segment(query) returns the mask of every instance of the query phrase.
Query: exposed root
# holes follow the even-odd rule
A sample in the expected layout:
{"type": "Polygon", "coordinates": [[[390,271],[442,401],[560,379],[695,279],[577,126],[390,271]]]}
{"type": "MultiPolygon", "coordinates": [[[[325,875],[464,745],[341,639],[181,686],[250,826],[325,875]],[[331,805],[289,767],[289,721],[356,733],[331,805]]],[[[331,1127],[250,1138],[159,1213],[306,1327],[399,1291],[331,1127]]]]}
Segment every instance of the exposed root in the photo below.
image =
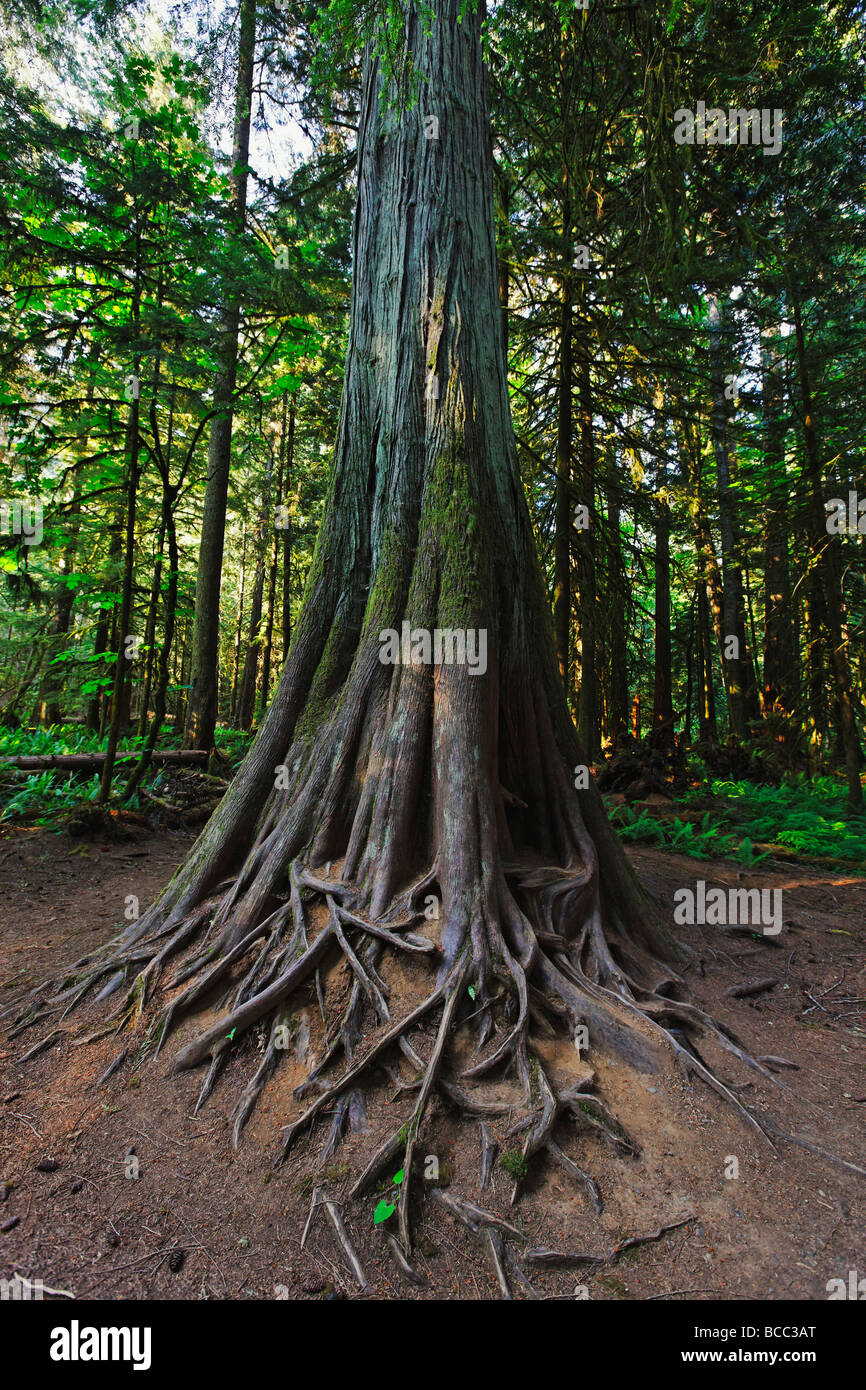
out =
{"type": "Polygon", "coordinates": [[[662,1236],[696,1220],[692,1215],[662,1226],[648,1234],[629,1237],[616,1245],[607,1256],[578,1252],[563,1252],[542,1248],[526,1248],[526,1238],[523,1233],[494,1215],[470,1203],[436,1189],[433,1195],[450,1214],[464,1225],[483,1247],[490,1264],[503,1300],[512,1300],[513,1294],[508,1276],[509,1271],[530,1298],[537,1297],[525,1271],[582,1268],[615,1263],[624,1252],[637,1246],[659,1240],[662,1236]],[[514,1242],[522,1247],[518,1257],[510,1246],[514,1242]]]}
{"type": "Polygon", "coordinates": [[[424,1077],[417,1103],[407,1129],[404,1164],[404,1177],[401,1186],[398,1213],[400,1239],[407,1256],[411,1247],[408,1213],[411,1189],[412,1165],[416,1143],[426,1107],[435,1084],[450,1031],[460,997],[460,989],[467,973],[465,963],[461,963],[449,988],[435,1044],[424,1077]]]}
{"type": "Polygon", "coordinates": [[[57,1041],[66,1036],[63,1030],[55,1030],[48,1035],[29,1049],[17,1059],[16,1064],[19,1065],[25,1063],[45,1051],[57,1041]]]}
{"type": "Polygon", "coordinates": [[[175,1059],[174,1070],[180,1070],[193,1067],[202,1060],[216,1044],[240,1031],[245,1031],[290,994],[305,980],[325,956],[333,930],[333,922],[329,924],[296,962],[266,989],[234,1010],[182,1050],[175,1059]]]}
{"type": "MultiPolygon", "coordinates": [[[[545,713],[523,692],[539,721],[527,766],[512,765],[506,779],[522,793],[497,800],[484,780],[465,784],[452,763],[455,786],[438,794],[433,855],[407,886],[400,887],[397,860],[411,848],[403,833],[385,833],[403,802],[393,769],[411,743],[395,734],[388,745],[384,703],[333,716],[344,737],[334,776],[343,796],[354,760],[368,759],[346,845],[346,821],[312,744],[293,756],[292,791],[268,794],[247,856],[217,888],[194,854],[185,887],[173,883],[160,903],[116,939],[28,998],[11,1032],[66,1014],[88,994],[117,1001],[106,1031],[134,1030],[149,1016],[135,1064],[159,1053],[180,1023],[202,1008],[216,1009],[216,1021],[184,1043],[172,1060],[175,1072],[208,1063],[194,1108],[199,1112],[223,1077],[251,1052],[243,1041],[258,1028],[261,1051],[234,1104],[232,1139],[235,1147],[291,1041],[302,1064],[309,1053],[309,1027],[298,1023],[299,995],[321,1013],[323,1046],[293,1098],[302,1104],[284,1123],[274,1165],[282,1164],[298,1139],[326,1119],[316,1161],[323,1168],[349,1134],[368,1130],[365,1089],[389,1078],[403,1118],[377,1145],[350,1189],[350,1201],[364,1197],[396,1165],[402,1166],[395,1232],[384,1236],[400,1277],[418,1288],[425,1282],[410,1263],[412,1214],[419,1201],[417,1147],[438,1100],[480,1126],[479,1193],[491,1189],[503,1131],[520,1143],[509,1169],[514,1206],[531,1165],[557,1163],[600,1214],[604,1206],[597,1182],[563,1147],[567,1132],[593,1131],[621,1158],[635,1157],[639,1148],[599,1093],[592,1069],[571,1089],[555,1085],[541,1056],[541,1036],[575,1041],[581,1053],[610,1054],[642,1074],[659,1073],[675,1060],[685,1073],[697,1076],[769,1141],[770,1123],[750,1111],[698,1050],[704,1039],[775,1085],[780,1058],[755,1059],[732,1031],[686,999],[683,979],[670,962],[672,951],[631,879],[620,885],[618,851],[593,804],[579,810],[545,713]],[[429,980],[420,1001],[403,1010],[382,960],[392,955],[429,980]],[[509,816],[516,826],[540,816],[542,853],[520,860],[509,816]],[[431,889],[441,918],[427,916],[431,889]]],[[[518,1227],[436,1186],[431,1196],[480,1242],[502,1297],[532,1297],[531,1270],[594,1263],[600,1257],[529,1249],[518,1227]]],[[[317,1186],[310,1218],[322,1204],[359,1289],[369,1287],[335,1203],[317,1186]]],[[[431,695],[405,677],[407,728],[431,695]]],[[[64,1034],[56,1027],[19,1059],[25,1064],[64,1034]]],[[[96,1083],[104,1083],[136,1052],[128,1046],[96,1083]]],[[[445,734],[435,724],[432,758],[445,734]]],[[[475,757],[469,736],[460,756],[475,757]]]]}
{"type": "Polygon", "coordinates": [[[356,1063],[336,1082],[322,1093],[314,1103],[293,1123],[284,1127],[283,1138],[274,1166],[280,1164],[285,1158],[298,1134],[308,1127],[319,1113],[333,1100],[359,1080],[370,1065],[396,1041],[401,1033],[410,1029],[440,1001],[444,990],[440,987],[403,1020],[394,1025],[372,1045],[362,1059],[356,1063]]]}
{"type": "Polygon", "coordinates": [[[585,1189],[589,1196],[597,1213],[601,1214],[603,1210],[603,1203],[599,1189],[595,1181],[568,1156],[552,1139],[548,1139],[545,1146],[548,1153],[556,1160],[575,1181],[585,1189]]]}
{"type": "Polygon", "coordinates": [[[520,1230],[495,1214],[479,1207],[470,1201],[457,1197],[453,1194],[440,1188],[433,1188],[432,1197],[452,1215],[470,1230],[473,1235],[478,1235],[484,1227],[491,1227],[517,1241],[525,1244],[526,1237],[520,1230]]]}
{"type": "Polygon", "coordinates": [[[124,1049],[108,1066],[102,1073],[95,1084],[95,1088],[99,1088],[106,1084],[109,1079],[119,1070],[124,1063],[128,1054],[128,1050],[124,1049]]]}
{"type": "MultiPolygon", "coordinates": [[[[754,1060],[733,1033],[694,1005],[668,995],[677,975],[666,968],[647,985],[638,976],[640,952],[631,952],[629,968],[618,963],[601,929],[597,878],[583,867],[576,871],[508,870],[527,906],[519,909],[503,874],[487,908],[497,915],[485,928],[471,926],[456,954],[417,931],[419,896],[437,880],[429,868],[374,921],[351,884],[315,873],[295,858],[287,865],[288,895],[279,901],[261,896],[258,922],[251,917],[240,884],[252,880],[250,867],[179,921],[155,923],[123,950],[119,942],[80,963],[79,973],[65,978],[53,997],[44,993],[15,1029],[74,1006],[91,988],[108,998],[135,971],[110,1027],[134,1027],[158,987],[167,961],[188,949],[170,982],[171,999],[149,1028],[144,1048],[158,1052],[181,1020],[222,992],[222,1015],[174,1056],[175,1071],[209,1062],[195,1108],[200,1111],[251,1029],[267,1021],[265,1049],[231,1112],[235,1146],[278,1064],[295,1026],[293,999],[301,989],[314,986],[325,1027],[325,1052],[295,1094],[312,1101],[284,1126],[275,1165],[283,1162],[297,1138],[326,1113],[331,1117],[317,1158],[320,1167],[332,1159],[348,1130],[367,1127],[362,1084],[379,1067],[393,1079],[396,1097],[412,1097],[402,1124],[380,1142],[350,1190],[351,1200],[365,1195],[398,1161],[404,1170],[397,1205],[397,1233],[385,1239],[401,1278],[419,1288],[425,1282],[409,1262],[417,1147],[434,1095],[481,1124],[480,1192],[489,1189],[500,1148],[489,1122],[505,1119],[509,1137],[520,1137],[523,1170],[514,1176],[510,1203],[516,1203],[527,1168],[539,1156],[559,1164],[600,1214],[604,1204],[597,1184],[554,1138],[563,1121],[597,1132],[620,1157],[635,1156],[638,1148],[597,1092],[592,1078],[557,1093],[530,1039],[530,1027],[554,1036],[586,1028],[598,1049],[610,1048],[641,1071],[658,1071],[666,1055],[702,1079],[765,1137],[767,1130],[696,1050],[695,1034],[706,1036],[731,1055],[778,1085],[764,1062],[754,1060]],[[440,967],[439,979],[424,999],[396,1021],[379,968],[385,950],[440,967]],[[330,1015],[322,979],[336,957],[351,983],[341,1011],[330,1015]],[[476,1059],[459,1067],[449,1057],[452,1040],[475,1027],[476,1059]],[[412,1033],[433,1011],[441,1009],[430,1054],[423,1058],[412,1033]],[[516,1083],[512,1096],[486,1094],[485,1084],[494,1071],[516,1083]],[[325,924],[311,928],[308,904],[317,897],[328,911],[325,924]],[[395,1069],[394,1057],[412,1070],[408,1078],[395,1069]]],[[[528,1276],[532,1269],[593,1263],[603,1257],[524,1249],[518,1258],[511,1245],[527,1243],[518,1228],[462,1198],[435,1187],[432,1196],[480,1242],[502,1297],[536,1297],[528,1276]]],[[[322,1204],[360,1289],[369,1287],[335,1204],[317,1187],[309,1219],[322,1204]]],[[[20,1058],[35,1057],[62,1034],[57,1028],[20,1058]]],[[[99,1078],[103,1085],[127,1059],[126,1048],[99,1078]]],[[[264,864],[269,837],[262,837],[250,857],[264,864]]]]}
{"type": "Polygon", "coordinates": [[[809,1151],[835,1165],[860,1177],[866,1177],[866,1170],[805,1140],[800,1137],[788,1134],[779,1129],[771,1119],[765,1117],[764,1124],[779,1138],[809,1151]]]}
{"type": "Polygon", "coordinates": [[[232,1114],[233,1123],[232,1146],[237,1147],[242,1131],[253,1110],[258,1099],[276,1067],[280,1049],[278,1045],[289,1025],[289,1015],[278,1011],[275,1017],[264,1056],[256,1072],[247,1085],[232,1114]]]}
{"type": "Polygon", "coordinates": [[[521,1289],[528,1300],[537,1301],[539,1297],[518,1260],[511,1245],[505,1244],[504,1249],[505,1259],[510,1279],[520,1285],[521,1289]]]}
{"type": "Polygon", "coordinates": [[[406,1282],[417,1287],[427,1287],[428,1283],[427,1279],[416,1270],[407,1259],[399,1243],[391,1234],[386,1232],[385,1236],[386,1244],[401,1276],[406,1282]]]}
{"type": "Polygon", "coordinates": [[[605,1263],[605,1257],[576,1252],[559,1252],[542,1248],[534,1248],[523,1252],[521,1259],[523,1264],[533,1269],[577,1268],[595,1265],[601,1265],[605,1263]]]}
{"type": "Polygon", "coordinates": [[[639,1245],[657,1241],[665,1234],[695,1221],[696,1217],[690,1215],[676,1222],[661,1226],[655,1231],[645,1235],[629,1237],[616,1245],[612,1250],[609,1257],[611,1262],[615,1262],[624,1252],[639,1245]]]}
{"type": "Polygon", "coordinates": [[[350,1190],[350,1197],[356,1198],[364,1194],[373,1186],[384,1171],[392,1165],[397,1155],[403,1151],[406,1138],[406,1125],[402,1125],[397,1131],[392,1134],[379,1146],[350,1190]]]}
{"type": "Polygon", "coordinates": [[[313,1192],[311,1207],[301,1240],[301,1248],[303,1249],[310,1231],[315,1213],[320,1206],[324,1209],[330,1220],[338,1244],[361,1292],[370,1292],[370,1286],[359,1258],[352,1245],[337,1207],[322,1187],[316,1187],[313,1192]]]}
{"type": "Polygon", "coordinates": [[[491,1136],[487,1124],[480,1122],[480,1133],[482,1149],[479,1189],[483,1191],[489,1186],[494,1163],[499,1152],[499,1145],[491,1136]]]}
{"type": "Polygon", "coordinates": [[[498,1232],[489,1226],[484,1226],[480,1233],[480,1238],[488,1256],[502,1298],[506,1300],[513,1300],[513,1295],[505,1270],[504,1257],[504,1242],[498,1232]]]}

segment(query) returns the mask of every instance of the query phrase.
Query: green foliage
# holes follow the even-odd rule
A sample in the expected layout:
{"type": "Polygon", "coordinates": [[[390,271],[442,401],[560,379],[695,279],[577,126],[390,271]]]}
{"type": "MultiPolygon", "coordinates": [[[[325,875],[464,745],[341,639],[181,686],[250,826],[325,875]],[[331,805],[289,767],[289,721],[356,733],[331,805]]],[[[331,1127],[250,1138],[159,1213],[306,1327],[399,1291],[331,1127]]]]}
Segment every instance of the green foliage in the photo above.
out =
{"type": "Polygon", "coordinates": [[[638,815],[628,806],[615,806],[610,813],[610,818],[620,837],[627,842],[650,844],[675,850],[695,858],[730,855],[735,849],[736,837],[721,834],[721,823],[712,819],[708,812],[698,829],[691,821],[665,820],[655,817],[645,807],[638,815]]]}
{"type": "MultiPolygon", "coordinates": [[[[45,52],[47,67],[33,82],[0,81],[0,261],[10,292],[0,300],[0,498],[38,497],[43,509],[43,541],[27,547],[13,534],[0,533],[0,622],[7,637],[0,658],[0,723],[104,712],[116,671],[125,514],[130,472],[128,429],[135,392],[139,392],[139,446],[132,631],[141,644],[131,676],[136,697],[153,701],[157,663],[167,624],[169,561],[161,518],[168,488],[181,552],[167,705],[182,720],[188,686],[178,649],[191,615],[215,373],[220,360],[217,327],[222,304],[238,293],[241,319],[223,598],[228,612],[251,606],[247,569],[273,541],[276,475],[287,464],[283,503],[289,534],[288,614],[297,617],[321,509],[330,439],[336,427],[347,292],[351,152],[336,128],[278,184],[251,180],[248,223],[241,235],[226,212],[233,185],[212,117],[221,74],[212,52],[191,53],[188,41],[123,13],[121,43],[103,30],[104,3],[87,1],[95,24],[75,36],[76,60],[67,62],[62,43],[45,52]],[[286,461],[280,415],[289,396],[295,413],[292,458],[286,461]]],[[[285,44],[268,44],[270,81],[264,81],[271,115],[282,110],[281,84],[292,82],[310,57],[301,38],[289,63],[285,44]]],[[[28,73],[33,34],[16,28],[2,38],[10,72],[28,73]]],[[[231,670],[234,632],[225,624],[220,666],[231,670]]],[[[272,672],[281,666],[282,624],[273,631],[272,672]]],[[[287,17],[264,12],[261,34],[287,24],[287,17]]],[[[313,95],[304,104],[312,127],[319,118],[313,95]]],[[[242,623],[241,662],[249,636],[242,623]]],[[[58,34],[67,21],[56,11],[58,34]]]]}
{"type": "Polygon", "coordinates": [[[243,731],[220,727],[215,732],[215,743],[218,754],[224,759],[228,761],[233,769],[238,767],[243,760],[252,742],[253,735],[243,731]]]}
{"type": "Polygon", "coordinates": [[[801,774],[792,776],[777,786],[751,782],[713,781],[710,786],[714,795],[725,800],[738,815],[740,825],[751,840],[795,850],[799,853],[860,866],[866,864],[866,814],[853,815],[847,810],[845,788],[840,779],[825,776],[810,780],[801,774]]]}
{"type": "MultiPolygon", "coordinates": [[[[773,853],[774,848],[861,866],[866,865],[866,815],[852,816],[846,809],[846,788],[839,778],[821,777],[810,781],[799,775],[776,786],[744,781],[714,780],[709,784],[718,808],[705,811],[699,823],[691,819],[657,817],[646,807],[638,813],[626,805],[609,807],[610,819],[622,841],[649,844],[699,858],[722,857],[752,868],[773,853]]],[[[706,791],[699,789],[686,794],[683,805],[706,797],[706,791]]]]}
{"type": "Polygon", "coordinates": [[[14,794],[5,798],[0,806],[0,822],[26,817],[38,824],[50,824],[54,819],[84,802],[92,802],[97,799],[100,787],[99,775],[95,775],[86,782],[77,781],[72,773],[64,775],[50,770],[29,774],[14,794]]]}
{"type": "MultiPolygon", "coordinates": [[[[23,819],[39,825],[51,825],[81,804],[96,801],[99,793],[100,781],[98,774],[48,769],[30,773],[0,763],[0,822],[23,819]]],[[[31,729],[10,729],[0,726],[0,757],[81,754],[105,751],[106,738],[76,726],[55,726],[31,729]]],[[[118,747],[121,752],[136,752],[143,742],[139,737],[131,735],[120,739],[118,747]]],[[[158,780],[159,773],[151,769],[144,783],[149,787],[158,780]]],[[[131,808],[138,806],[137,794],[130,803],[131,808]]]]}
{"type": "Polygon", "coordinates": [[[525,1180],[528,1171],[526,1157],[518,1150],[511,1150],[503,1153],[500,1157],[500,1165],[507,1174],[516,1182],[521,1182],[525,1180]]]}
{"type": "MultiPolygon", "coordinates": [[[[54,725],[47,728],[30,728],[10,729],[0,726],[0,756],[51,756],[105,751],[106,737],[81,727],[73,725],[54,725]]],[[[134,751],[141,746],[142,741],[137,735],[127,735],[119,740],[120,751],[134,751]]]]}

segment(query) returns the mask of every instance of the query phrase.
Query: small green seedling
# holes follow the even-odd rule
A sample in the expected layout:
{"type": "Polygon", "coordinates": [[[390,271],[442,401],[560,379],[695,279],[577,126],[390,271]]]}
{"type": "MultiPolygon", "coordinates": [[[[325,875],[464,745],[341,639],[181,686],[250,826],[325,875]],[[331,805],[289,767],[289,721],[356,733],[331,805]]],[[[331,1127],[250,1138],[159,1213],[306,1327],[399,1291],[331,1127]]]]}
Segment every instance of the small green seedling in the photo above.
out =
{"type": "MultiPolygon", "coordinates": [[[[396,1208],[396,1204],[389,1202],[384,1198],[379,1201],[374,1213],[374,1224],[380,1224],[389,1218],[393,1213],[396,1208]]],[[[400,1185],[404,1179],[404,1169],[401,1168],[393,1177],[393,1184],[400,1185]]]]}

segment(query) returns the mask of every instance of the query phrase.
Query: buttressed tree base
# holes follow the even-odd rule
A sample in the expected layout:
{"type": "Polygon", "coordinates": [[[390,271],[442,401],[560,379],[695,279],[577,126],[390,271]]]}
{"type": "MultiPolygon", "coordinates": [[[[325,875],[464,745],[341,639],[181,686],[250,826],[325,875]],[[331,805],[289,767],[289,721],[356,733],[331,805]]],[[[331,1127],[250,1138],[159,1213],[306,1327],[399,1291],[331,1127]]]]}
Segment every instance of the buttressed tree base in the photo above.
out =
{"type": "MultiPolygon", "coordinates": [[[[275,696],[251,751],[186,862],[147,913],[28,1002],[26,1023],[64,1011],[93,990],[140,1044],[139,1061],[167,1051],[176,1069],[206,1067],[199,1106],[217,1085],[236,1087],[235,1142],[286,1051],[300,1006],[319,996],[327,1029],[323,1056],[296,1093],[275,1161],[327,1116],[334,1150],[378,1067],[390,1067],[401,1088],[401,1104],[368,1117],[377,1130],[374,1153],[351,1191],[358,1197],[392,1164],[402,1168],[398,1207],[400,1245],[410,1255],[421,1137],[428,1141],[434,1094],[468,1118],[511,1116],[523,1160],[512,1164],[516,1193],[531,1164],[556,1157],[600,1204],[596,1184],[556,1144],[557,1126],[574,1111],[627,1148],[628,1116],[613,1116],[599,1089],[592,1058],[609,1055],[645,1075],[679,1065],[711,1086],[755,1129],[761,1124],[699,1053],[704,1039],[775,1081],[737,1039],[689,1000],[675,949],[607,823],[569,714],[515,450],[506,381],[495,249],[489,121],[479,8],[443,0],[428,31],[412,11],[404,35],[414,73],[404,91],[372,48],[367,52],[359,140],[351,326],[337,444],[325,514],[300,618],[275,696]],[[413,630],[486,633],[486,670],[456,661],[382,660],[382,632],[413,630]],[[557,1092],[531,1039],[539,1015],[584,1056],[583,1080],[557,1092]],[[408,952],[424,982],[420,1002],[384,985],[383,959],[408,952]],[[351,982],[336,1009],[321,981],[342,956],[351,982]],[[172,1054],[173,1030],[207,1008],[217,1017],[172,1054]],[[256,1028],[268,1030],[262,1055],[246,1044],[256,1028]]],[[[488,1237],[491,1259],[500,1262],[502,1223],[454,1198],[451,1212],[488,1237]]]]}

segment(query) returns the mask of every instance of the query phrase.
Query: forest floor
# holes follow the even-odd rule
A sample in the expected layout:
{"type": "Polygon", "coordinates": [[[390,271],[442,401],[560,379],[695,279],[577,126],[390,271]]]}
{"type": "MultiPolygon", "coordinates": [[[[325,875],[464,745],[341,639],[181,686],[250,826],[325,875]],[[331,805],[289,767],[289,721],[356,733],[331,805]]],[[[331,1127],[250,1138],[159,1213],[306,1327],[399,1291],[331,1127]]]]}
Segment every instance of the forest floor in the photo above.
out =
{"type": "MultiPolygon", "coordinates": [[[[257,1057],[254,1037],[245,1039],[199,1116],[192,1115],[201,1073],[169,1074],[176,1041],[136,1072],[125,1066],[98,1090],[94,1084],[124,1044],[111,1037],[80,1045],[104,1021],[104,1007],[90,1003],[59,1023],[65,1036],[23,1066],[16,1061],[46,1030],[0,1039],[0,1277],[18,1274],[83,1298],[146,1299],[360,1297],[323,1213],[319,1212],[304,1250],[299,1246],[314,1183],[322,1183],[339,1204],[372,1150],[377,1118],[393,1096],[387,1082],[367,1096],[371,1133],[351,1135],[321,1171],[322,1130],[299,1142],[280,1169],[270,1167],[282,1124],[298,1109],[290,1093],[308,1069],[287,1053],[234,1151],[229,1113],[257,1057]],[[140,1165],[138,1178],[126,1177],[131,1150],[140,1165]]],[[[538,1296],[601,1299],[827,1299],[827,1281],[866,1269],[866,1180],[781,1139],[775,1150],[697,1079],[690,1086],[677,1071],[645,1076],[594,1057],[602,1094],[640,1148],[640,1157],[620,1158],[597,1134],[573,1133],[559,1141],[597,1181],[605,1204],[602,1215],[551,1161],[534,1161],[516,1206],[509,1207],[511,1180],[497,1164],[493,1189],[479,1195],[479,1129],[438,1104],[423,1130],[420,1152],[437,1154],[441,1186],[499,1212],[526,1232],[532,1245],[608,1256],[619,1240],[693,1217],[659,1239],[578,1271],[532,1274],[538,1296]]],[[[745,1103],[770,1115],[780,1129],[863,1167],[866,1108],[866,1005],[833,1003],[866,998],[866,878],[766,862],[757,873],[726,861],[701,861],[642,847],[628,852],[645,885],[672,909],[674,890],[704,878],[711,885],[783,889],[784,928],[774,947],[748,936],[720,943],[712,927],[676,928],[701,958],[686,976],[698,1003],[732,1026],[754,1055],[782,1056],[799,1065],[778,1075],[791,1090],[778,1089],[725,1056],[722,1075],[741,1084],[745,1103]],[[771,974],[779,979],[773,991],[750,998],[725,997],[728,986],[771,974]]],[[[194,834],[140,831],[127,843],[82,840],[42,829],[13,828],[0,839],[0,1007],[22,984],[55,972],[114,934],[130,893],[146,906],[185,857],[194,834]]],[[[415,1212],[415,1263],[429,1283],[419,1290],[402,1284],[373,1213],[380,1192],[344,1207],[346,1224],[376,1298],[495,1299],[497,1286],[482,1251],[428,1194],[415,1212]]],[[[571,1044],[535,1039],[555,1085],[586,1067],[571,1044]]],[[[412,999],[424,986],[400,960],[382,969],[412,999]]],[[[178,1029],[181,1042],[203,1027],[200,1016],[178,1029]]],[[[406,1101],[394,1103],[387,1128],[397,1127],[406,1101]]],[[[314,995],[309,1008],[311,1049],[317,1042],[314,995]]]]}

